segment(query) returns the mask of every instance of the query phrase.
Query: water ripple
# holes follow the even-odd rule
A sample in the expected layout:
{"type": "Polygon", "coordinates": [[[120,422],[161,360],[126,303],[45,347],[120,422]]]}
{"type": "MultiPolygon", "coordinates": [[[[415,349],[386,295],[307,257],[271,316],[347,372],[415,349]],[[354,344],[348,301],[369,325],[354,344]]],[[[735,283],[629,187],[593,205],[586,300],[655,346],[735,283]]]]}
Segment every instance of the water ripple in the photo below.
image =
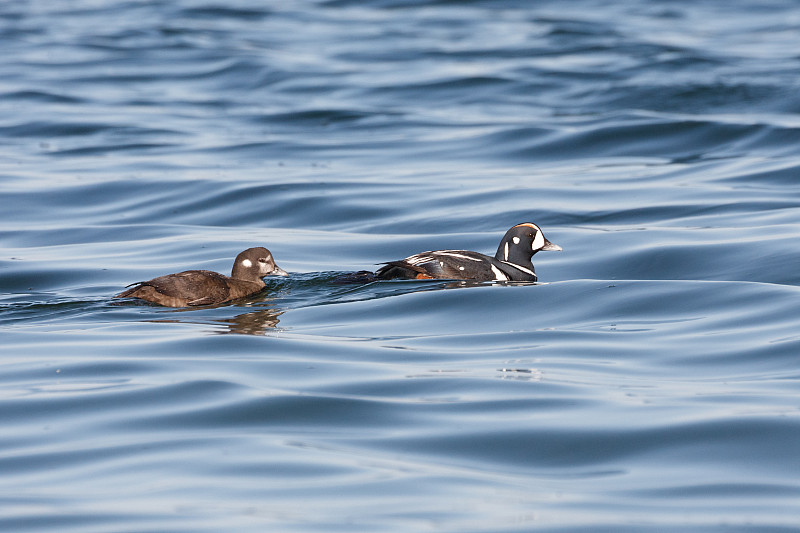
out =
{"type": "Polygon", "coordinates": [[[632,2],[317,0],[294,2],[105,2],[0,3],[0,279],[1,529],[11,531],[632,531],[787,531],[796,529],[798,482],[797,268],[798,20],[792,2],[632,2]],[[565,252],[535,255],[539,284],[402,281],[351,284],[341,275],[430,249],[468,249],[492,254],[508,226],[534,220],[565,252]],[[291,276],[273,280],[257,295],[216,307],[173,309],[110,298],[131,282],[196,267],[227,273],[238,251],[264,244],[291,276]]]}

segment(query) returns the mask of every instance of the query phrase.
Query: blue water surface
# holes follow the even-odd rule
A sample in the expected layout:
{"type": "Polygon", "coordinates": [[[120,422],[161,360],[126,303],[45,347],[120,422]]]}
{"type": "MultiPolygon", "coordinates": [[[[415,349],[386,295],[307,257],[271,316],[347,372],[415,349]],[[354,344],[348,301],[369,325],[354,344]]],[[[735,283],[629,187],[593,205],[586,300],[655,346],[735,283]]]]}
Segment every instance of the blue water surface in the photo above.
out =
{"type": "Polygon", "coordinates": [[[294,1],[32,0],[0,3],[0,473],[0,530],[27,532],[263,531],[332,532],[528,532],[797,531],[800,520],[800,11],[792,0],[745,1],[300,0],[294,1]],[[342,284],[339,275],[426,250],[445,248],[493,252],[508,226],[533,221],[565,251],[535,255],[539,285],[412,281],[342,284]],[[128,283],[195,267],[227,272],[239,250],[266,245],[290,278],[268,278],[265,291],[227,305],[186,310],[112,299],[128,283]]]}

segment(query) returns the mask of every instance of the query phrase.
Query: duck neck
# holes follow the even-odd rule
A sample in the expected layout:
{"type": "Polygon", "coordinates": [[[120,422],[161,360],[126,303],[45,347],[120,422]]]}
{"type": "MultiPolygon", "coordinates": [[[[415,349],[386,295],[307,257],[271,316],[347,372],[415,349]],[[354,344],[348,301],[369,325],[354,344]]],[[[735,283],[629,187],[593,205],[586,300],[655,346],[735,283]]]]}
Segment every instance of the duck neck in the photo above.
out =
{"type": "Polygon", "coordinates": [[[242,266],[237,263],[234,266],[232,270],[231,277],[238,280],[257,283],[262,286],[266,285],[258,274],[249,269],[242,266]]]}

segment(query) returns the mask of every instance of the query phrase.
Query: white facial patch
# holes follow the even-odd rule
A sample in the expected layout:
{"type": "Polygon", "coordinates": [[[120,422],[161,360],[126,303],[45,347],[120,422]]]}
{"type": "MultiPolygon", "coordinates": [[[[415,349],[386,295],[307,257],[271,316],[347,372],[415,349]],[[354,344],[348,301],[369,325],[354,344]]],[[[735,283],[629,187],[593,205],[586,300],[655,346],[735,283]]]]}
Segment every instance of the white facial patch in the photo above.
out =
{"type": "Polygon", "coordinates": [[[459,266],[459,270],[464,271],[465,269],[465,267],[463,266],[459,266]]]}
{"type": "Polygon", "coordinates": [[[544,237],[541,231],[537,231],[534,239],[532,245],[532,250],[537,251],[545,246],[545,242],[544,237]]]}
{"type": "Polygon", "coordinates": [[[241,263],[245,268],[249,268],[252,266],[252,262],[248,259],[244,259],[241,263]]]}
{"type": "Polygon", "coordinates": [[[514,244],[519,244],[520,240],[520,238],[516,236],[514,236],[513,239],[512,238],[514,244]]]}

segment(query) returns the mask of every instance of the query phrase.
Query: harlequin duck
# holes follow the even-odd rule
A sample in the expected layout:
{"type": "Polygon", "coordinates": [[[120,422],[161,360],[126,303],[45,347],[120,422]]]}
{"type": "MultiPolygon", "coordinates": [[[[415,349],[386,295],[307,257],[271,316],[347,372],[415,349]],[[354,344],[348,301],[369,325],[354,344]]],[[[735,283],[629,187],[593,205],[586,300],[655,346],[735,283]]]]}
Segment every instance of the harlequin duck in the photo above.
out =
{"type": "Polygon", "coordinates": [[[533,254],[539,251],[562,251],[561,247],[547,240],[538,226],[532,223],[522,223],[514,226],[506,232],[493,258],[477,252],[460,250],[444,250],[423,252],[398,261],[388,262],[375,273],[379,279],[450,279],[488,281],[538,281],[531,259],[533,254]]]}
{"type": "Polygon", "coordinates": [[[289,274],[276,265],[269,250],[260,246],[244,250],[236,257],[230,277],[209,270],[191,270],[159,277],[150,280],[129,285],[130,288],[115,296],[115,298],[129,297],[142,299],[165,306],[174,307],[209,305],[217,304],[254,294],[266,286],[261,278],[268,275],[288,276],[289,274]]]}

